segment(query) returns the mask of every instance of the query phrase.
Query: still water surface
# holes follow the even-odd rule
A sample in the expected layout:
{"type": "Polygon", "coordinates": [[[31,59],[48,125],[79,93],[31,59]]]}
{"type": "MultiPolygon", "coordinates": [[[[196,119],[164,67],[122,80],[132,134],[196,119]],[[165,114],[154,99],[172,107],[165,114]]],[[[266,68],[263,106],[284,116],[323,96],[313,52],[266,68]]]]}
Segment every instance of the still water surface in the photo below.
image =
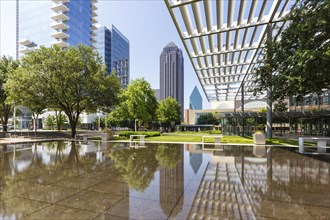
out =
{"type": "Polygon", "coordinates": [[[191,144],[148,144],[134,147],[121,143],[56,141],[58,142],[42,142],[0,146],[0,219],[52,219],[219,219],[330,219],[330,165],[329,158],[312,158],[296,153],[289,149],[243,146],[206,146],[191,144]]]}

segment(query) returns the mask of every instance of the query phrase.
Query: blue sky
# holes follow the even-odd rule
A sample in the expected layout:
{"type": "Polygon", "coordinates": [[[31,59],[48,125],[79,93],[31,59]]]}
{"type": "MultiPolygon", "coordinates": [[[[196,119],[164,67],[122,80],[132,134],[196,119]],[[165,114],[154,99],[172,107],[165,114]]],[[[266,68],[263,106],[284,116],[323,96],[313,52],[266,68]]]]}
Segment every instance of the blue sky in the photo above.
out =
{"type": "MultiPolygon", "coordinates": [[[[205,97],[187,54],[181,41],[164,2],[160,0],[131,1],[99,0],[98,5],[98,16],[97,20],[100,25],[110,28],[113,23],[130,41],[130,61],[131,59],[130,69],[131,79],[143,77],[149,82],[154,89],[159,88],[159,57],[163,47],[171,41],[175,42],[183,51],[184,56],[185,82],[184,81],[185,108],[189,107],[189,97],[196,84],[203,98],[203,106],[207,108],[210,106],[205,97]]],[[[13,0],[1,0],[0,19],[1,19],[0,34],[0,51],[1,55],[6,54],[15,56],[15,4],[13,0]]]]}

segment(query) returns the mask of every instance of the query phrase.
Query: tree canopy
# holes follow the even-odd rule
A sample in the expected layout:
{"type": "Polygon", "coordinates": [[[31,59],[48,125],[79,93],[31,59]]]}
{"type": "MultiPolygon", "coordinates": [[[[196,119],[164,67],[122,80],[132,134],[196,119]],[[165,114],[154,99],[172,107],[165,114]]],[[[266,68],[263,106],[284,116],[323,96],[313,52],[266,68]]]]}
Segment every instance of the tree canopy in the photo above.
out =
{"type": "Polygon", "coordinates": [[[156,119],[156,112],[158,105],[154,92],[149,83],[143,78],[139,78],[141,79],[132,80],[126,89],[120,97],[120,103],[116,107],[113,112],[111,112],[108,120],[112,122],[115,120],[120,121],[126,120],[133,121],[138,118],[139,123],[150,123],[156,119]]]}
{"type": "Polygon", "coordinates": [[[158,120],[163,126],[167,127],[171,125],[173,123],[180,123],[181,117],[181,109],[180,105],[177,100],[171,97],[168,97],[168,98],[161,100],[157,110],[157,116],[158,120]]]}
{"type": "Polygon", "coordinates": [[[27,55],[22,58],[22,65],[8,81],[6,87],[12,100],[28,107],[39,106],[61,110],[67,115],[72,132],[72,137],[74,137],[76,132],[76,128],[81,112],[94,112],[98,109],[105,110],[109,110],[117,103],[121,89],[120,83],[118,79],[114,74],[106,75],[105,67],[100,56],[89,47],[81,45],[75,48],[71,47],[65,50],[55,46],[49,48],[43,47],[27,55]]]}
{"type": "Polygon", "coordinates": [[[221,119],[216,118],[214,114],[215,113],[206,113],[208,114],[204,114],[200,115],[200,116],[197,120],[197,124],[212,124],[217,125],[221,123],[221,119]]]}
{"type": "Polygon", "coordinates": [[[16,103],[10,102],[8,99],[8,92],[6,91],[4,86],[8,79],[15,71],[19,66],[19,61],[16,61],[12,59],[14,58],[4,56],[0,58],[0,117],[3,128],[3,131],[7,131],[7,126],[9,115],[13,108],[13,104],[17,104],[16,103]]]}
{"type": "Polygon", "coordinates": [[[323,89],[330,89],[330,74],[329,70],[330,62],[330,0],[304,0],[299,2],[286,19],[288,23],[287,28],[281,34],[279,41],[278,36],[267,42],[266,47],[266,52],[264,60],[262,60],[263,64],[256,71],[257,76],[255,81],[257,85],[255,92],[264,91],[266,88],[273,87],[272,100],[283,99],[292,96],[303,96],[309,94],[321,94],[323,89]]]}

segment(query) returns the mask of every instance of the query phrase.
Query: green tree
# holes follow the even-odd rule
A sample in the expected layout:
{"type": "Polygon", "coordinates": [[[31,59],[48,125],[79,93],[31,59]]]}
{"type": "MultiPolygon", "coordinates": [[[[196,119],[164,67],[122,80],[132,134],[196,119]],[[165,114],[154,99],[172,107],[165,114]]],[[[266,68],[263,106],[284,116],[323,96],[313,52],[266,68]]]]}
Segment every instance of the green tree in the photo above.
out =
{"type": "Polygon", "coordinates": [[[330,0],[301,0],[292,11],[287,18],[289,25],[282,33],[280,42],[275,36],[272,41],[267,41],[265,57],[262,61],[263,65],[260,66],[256,71],[257,76],[255,81],[257,85],[255,92],[262,91],[269,87],[273,87],[272,96],[272,100],[283,99],[293,96],[298,97],[310,94],[315,94],[320,95],[324,88],[330,89],[330,76],[329,72],[330,60],[330,0]]]}
{"type": "Polygon", "coordinates": [[[160,122],[162,126],[167,127],[172,127],[173,124],[177,124],[180,123],[181,117],[181,109],[180,105],[177,101],[177,100],[171,97],[168,97],[168,98],[161,100],[161,101],[156,112],[157,114],[158,121],[160,122]]]}
{"type": "Polygon", "coordinates": [[[200,115],[200,116],[197,120],[197,124],[212,124],[217,125],[221,123],[220,119],[217,119],[213,113],[206,113],[208,114],[204,114],[200,115]]]}
{"type": "MultiPolygon", "coordinates": [[[[119,80],[114,74],[106,75],[105,67],[102,63],[101,57],[89,47],[78,45],[77,49],[72,47],[65,50],[55,46],[48,48],[43,47],[23,57],[21,69],[15,73],[19,76],[26,76],[28,82],[34,81],[31,97],[37,98],[41,97],[42,104],[49,108],[59,109],[67,115],[72,132],[71,134],[73,138],[76,133],[76,129],[80,114],[84,111],[89,112],[94,112],[98,109],[105,111],[109,111],[114,105],[118,101],[121,88],[119,80]]],[[[15,95],[23,102],[24,98],[23,93],[15,95]]],[[[12,86],[7,86],[9,92],[12,86]]],[[[11,84],[15,84],[15,80],[12,80],[11,84]]],[[[23,80],[23,89],[25,86],[23,80]]],[[[17,84],[17,88],[21,87],[17,84]]]]}
{"type": "Polygon", "coordinates": [[[3,131],[7,131],[7,125],[9,116],[13,108],[13,104],[18,104],[16,103],[10,102],[8,99],[8,92],[5,90],[4,85],[7,81],[8,79],[15,71],[19,66],[19,61],[16,61],[9,57],[4,56],[0,58],[0,117],[3,131]]]}
{"type": "Polygon", "coordinates": [[[7,93],[9,102],[17,104],[24,106],[28,108],[32,114],[33,121],[35,133],[36,135],[37,130],[37,126],[38,116],[43,113],[46,106],[46,102],[45,102],[43,94],[41,93],[36,94],[37,89],[37,83],[38,75],[35,73],[30,73],[26,71],[25,72],[22,68],[18,68],[13,74],[11,74],[4,86],[7,93]]]}
{"type": "Polygon", "coordinates": [[[284,112],[288,110],[287,105],[287,103],[282,100],[279,100],[278,102],[274,104],[274,112],[284,112]]]}
{"type": "Polygon", "coordinates": [[[158,105],[154,92],[149,83],[143,78],[139,78],[141,79],[132,80],[126,89],[122,94],[120,98],[120,104],[116,106],[113,112],[111,112],[107,120],[111,121],[115,118],[117,122],[128,120],[132,122],[137,119],[140,125],[142,124],[147,125],[156,119],[156,112],[158,105]]]}
{"type": "Polygon", "coordinates": [[[56,120],[54,115],[48,115],[46,119],[45,120],[45,126],[47,126],[49,128],[53,129],[56,124],[56,120]]]}
{"type": "MultiPolygon", "coordinates": [[[[279,100],[278,102],[274,104],[274,112],[286,112],[288,110],[287,105],[287,103],[282,100],[279,100]]],[[[273,123],[279,123],[281,127],[281,130],[283,130],[282,128],[282,124],[288,122],[288,118],[284,117],[277,117],[272,119],[273,123]]]]}
{"type": "Polygon", "coordinates": [[[62,110],[54,109],[55,113],[56,126],[58,131],[62,130],[61,129],[64,125],[64,124],[68,122],[67,117],[63,114],[62,110]]]}
{"type": "Polygon", "coordinates": [[[58,112],[61,112],[59,111],[55,111],[55,115],[48,115],[45,121],[45,125],[49,128],[54,129],[55,125],[57,127],[55,128],[59,131],[63,128],[64,124],[68,122],[66,116],[63,114],[58,112]]]}

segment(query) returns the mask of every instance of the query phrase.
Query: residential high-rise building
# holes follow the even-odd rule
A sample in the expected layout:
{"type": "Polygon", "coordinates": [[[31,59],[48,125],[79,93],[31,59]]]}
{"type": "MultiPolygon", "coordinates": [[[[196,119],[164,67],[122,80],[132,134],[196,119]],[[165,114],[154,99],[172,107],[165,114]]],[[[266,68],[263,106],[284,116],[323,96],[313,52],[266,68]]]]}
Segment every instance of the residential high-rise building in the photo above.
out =
{"type": "Polygon", "coordinates": [[[63,48],[80,44],[91,46],[93,42],[97,42],[93,38],[96,34],[92,31],[96,29],[95,23],[97,23],[96,19],[97,13],[94,11],[98,10],[96,6],[97,0],[45,0],[41,1],[19,1],[17,5],[18,17],[18,39],[19,43],[18,52],[22,55],[30,53],[35,47],[56,45],[63,48]]]}
{"type": "Polygon", "coordinates": [[[198,86],[195,86],[189,98],[189,109],[194,110],[201,110],[203,108],[202,105],[202,97],[197,87],[198,86]]]}
{"type": "Polygon", "coordinates": [[[103,60],[107,67],[107,71],[109,74],[112,70],[116,70],[116,75],[120,77],[121,84],[125,89],[129,83],[129,77],[130,79],[129,70],[129,41],[113,24],[111,31],[105,27],[100,27],[95,31],[96,35],[96,42],[93,44],[96,48],[99,53],[103,58],[103,60]]]}
{"type": "MultiPolygon", "coordinates": [[[[35,49],[41,46],[48,47],[54,45],[64,48],[71,46],[75,47],[79,44],[90,46],[96,42],[95,35],[97,19],[96,7],[97,0],[47,0],[31,1],[19,0],[16,5],[17,25],[16,37],[17,39],[17,52],[18,56],[22,56],[31,52],[35,49]]],[[[95,118],[97,114],[90,114],[84,113],[81,115],[82,119],[82,125],[90,126],[92,122],[95,118]]]]}
{"type": "Polygon", "coordinates": [[[181,106],[181,117],[183,120],[184,98],[184,61],[183,57],[182,50],[178,48],[176,44],[171,41],[163,50],[160,56],[160,99],[164,99],[170,96],[174,98],[178,101],[181,106]]]}

